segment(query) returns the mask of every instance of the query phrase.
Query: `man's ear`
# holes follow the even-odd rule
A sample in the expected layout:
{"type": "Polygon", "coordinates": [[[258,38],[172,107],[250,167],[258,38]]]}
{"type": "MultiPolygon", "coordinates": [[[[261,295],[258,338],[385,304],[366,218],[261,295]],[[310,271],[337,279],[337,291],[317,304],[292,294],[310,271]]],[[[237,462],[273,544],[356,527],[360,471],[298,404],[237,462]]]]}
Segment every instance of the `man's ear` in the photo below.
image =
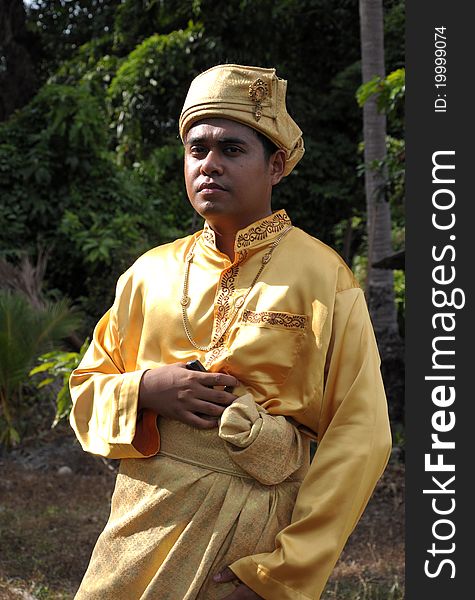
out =
{"type": "Polygon", "coordinates": [[[284,150],[279,149],[269,158],[269,165],[271,177],[271,182],[273,186],[277,185],[283,177],[286,161],[286,155],[284,150]]]}

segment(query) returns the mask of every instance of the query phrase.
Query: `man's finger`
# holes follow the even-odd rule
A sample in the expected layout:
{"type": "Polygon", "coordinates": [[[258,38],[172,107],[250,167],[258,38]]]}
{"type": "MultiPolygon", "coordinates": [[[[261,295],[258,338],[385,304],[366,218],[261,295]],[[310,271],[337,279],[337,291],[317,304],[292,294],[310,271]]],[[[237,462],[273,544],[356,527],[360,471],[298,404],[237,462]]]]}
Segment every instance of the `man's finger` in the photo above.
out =
{"type": "Polygon", "coordinates": [[[212,388],[204,387],[197,392],[197,396],[199,396],[199,399],[218,404],[225,406],[232,404],[237,397],[235,394],[230,393],[223,390],[217,390],[212,388]]]}
{"type": "Polygon", "coordinates": [[[202,400],[196,400],[192,409],[195,414],[198,413],[202,416],[204,415],[215,418],[215,419],[219,419],[226,408],[226,405],[219,405],[213,402],[202,400]]]}
{"type": "Polygon", "coordinates": [[[216,386],[225,386],[236,387],[240,385],[240,383],[234,376],[224,373],[199,372],[197,371],[193,373],[196,378],[202,385],[215,387],[216,386]]]}
{"type": "Polygon", "coordinates": [[[200,429],[212,429],[218,427],[219,422],[217,418],[211,417],[207,417],[203,418],[193,413],[187,413],[185,418],[183,418],[183,422],[195,428],[200,429]]]}
{"type": "Polygon", "coordinates": [[[263,599],[258,594],[241,582],[230,568],[226,567],[223,571],[214,575],[213,580],[217,583],[226,583],[234,580],[240,583],[232,593],[226,596],[223,600],[254,600],[263,599]]]}

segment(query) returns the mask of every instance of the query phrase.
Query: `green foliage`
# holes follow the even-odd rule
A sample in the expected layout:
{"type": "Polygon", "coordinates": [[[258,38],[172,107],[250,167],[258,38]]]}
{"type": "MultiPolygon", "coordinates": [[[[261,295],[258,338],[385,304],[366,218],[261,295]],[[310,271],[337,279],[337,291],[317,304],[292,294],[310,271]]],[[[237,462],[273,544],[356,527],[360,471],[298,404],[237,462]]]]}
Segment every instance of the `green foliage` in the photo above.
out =
{"type": "Polygon", "coordinates": [[[37,356],[51,347],[52,343],[61,340],[73,331],[79,325],[79,316],[66,301],[45,304],[42,308],[33,308],[23,294],[0,290],[0,443],[7,445],[16,444],[21,439],[16,422],[21,419],[22,399],[22,389],[32,365],[37,356]]]}
{"type": "MultiPolygon", "coordinates": [[[[386,148],[387,152],[385,160],[377,161],[370,165],[371,169],[381,170],[387,173],[385,195],[391,203],[393,228],[392,235],[393,247],[397,250],[402,249],[404,245],[404,225],[405,173],[405,143],[404,139],[388,135],[386,139],[386,148]]],[[[359,87],[356,93],[358,103],[361,107],[371,98],[376,97],[377,104],[379,109],[386,112],[395,124],[401,120],[400,113],[402,109],[405,95],[405,69],[398,69],[383,79],[376,77],[359,87]]],[[[364,173],[365,165],[361,162],[358,169],[360,175],[364,173]]],[[[361,143],[359,151],[362,155],[363,147],[361,143]]],[[[396,130],[401,128],[395,127],[396,130]]]]}
{"type": "MultiPolygon", "coordinates": [[[[403,250],[405,240],[405,214],[404,210],[405,188],[405,140],[388,135],[386,139],[386,160],[372,162],[368,168],[383,171],[386,175],[386,188],[383,195],[391,202],[392,223],[392,245],[394,250],[403,250]]],[[[371,98],[375,97],[379,110],[386,112],[392,121],[394,128],[401,131],[402,112],[405,93],[405,70],[401,68],[390,73],[383,79],[376,77],[359,87],[356,93],[357,102],[361,107],[371,98]]],[[[394,289],[400,334],[404,337],[405,305],[405,271],[394,270],[394,289]]],[[[359,174],[364,174],[365,165],[361,162],[358,169],[359,174]]],[[[357,271],[363,271],[361,259],[357,266],[357,271]]],[[[363,150],[361,143],[359,150],[361,155],[363,150]]]]}
{"type": "Polygon", "coordinates": [[[123,0],[33,0],[26,5],[29,30],[36,35],[41,42],[40,46],[41,50],[38,60],[43,82],[60,67],[60,65],[72,57],[81,46],[91,40],[98,39],[109,33],[113,25],[115,12],[123,0]]]}
{"type": "MultiPolygon", "coordinates": [[[[360,259],[360,255],[366,250],[366,224],[362,214],[355,211],[354,215],[344,219],[336,224],[333,229],[333,235],[335,242],[333,246],[339,250],[340,254],[349,265],[356,265],[360,259]]],[[[360,279],[362,273],[360,264],[360,271],[357,278],[363,286],[364,284],[364,277],[360,279]]],[[[364,276],[366,272],[364,269],[364,276]]]]}
{"type": "Polygon", "coordinates": [[[38,359],[39,365],[33,368],[28,375],[31,377],[41,374],[47,376],[36,385],[38,390],[59,380],[60,388],[56,396],[56,412],[52,427],[54,427],[63,419],[68,417],[70,413],[72,405],[72,401],[69,389],[69,379],[72,372],[79,364],[89,345],[89,338],[87,338],[78,352],[68,352],[59,350],[55,350],[41,355],[38,359]]]}
{"type": "Polygon", "coordinates": [[[401,335],[404,337],[405,311],[405,272],[402,270],[393,270],[394,278],[394,286],[396,307],[397,309],[399,326],[401,335]]]}
{"type": "Polygon", "coordinates": [[[405,58],[405,0],[384,0],[384,36],[386,67],[389,73],[404,66],[405,58]]]}
{"type": "Polygon", "coordinates": [[[322,135],[320,140],[306,139],[306,154],[295,170],[277,186],[273,194],[273,205],[277,208],[285,208],[297,226],[318,237],[331,245],[336,245],[340,251],[342,250],[335,235],[335,224],[343,219],[350,219],[363,209],[363,197],[354,175],[357,166],[356,155],[352,152],[348,137],[344,134],[337,133],[333,136],[335,146],[339,148],[333,153],[328,150],[329,140],[322,135]]]}
{"type": "Polygon", "coordinates": [[[86,263],[111,265],[118,252],[126,244],[136,246],[140,239],[140,234],[138,229],[139,219],[138,215],[131,216],[118,212],[114,214],[104,215],[92,211],[79,215],[68,210],[64,215],[60,228],[61,233],[70,238],[76,245],[78,252],[86,263]]]}
{"type": "Polygon", "coordinates": [[[362,288],[365,289],[367,280],[368,262],[366,248],[366,238],[365,240],[365,244],[363,247],[363,251],[354,256],[352,265],[351,266],[356,279],[362,288]]]}
{"type": "Polygon", "coordinates": [[[387,150],[386,165],[389,181],[389,196],[393,204],[393,216],[396,220],[397,226],[404,226],[403,211],[403,206],[405,194],[405,140],[387,136],[386,140],[387,150]]]}
{"type": "MultiPolygon", "coordinates": [[[[73,173],[77,170],[81,173],[87,173],[90,168],[90,153],[98,154],[107,147],[107,131],[105,125],[105,115],[99,100],[92,95],[85,85],[75,87],[57,84],[51,84],[44,87],[38,95],[34,103],[44,113],[46,120],[46,126],[42,131],[37,143],[46,147],[51,147],[58,153],[67,153],[65,164],[70,167],[73,173]]],[[[27,176],[37,170],[32,166],[27,176]]]]}
{"type": "MultiPolygon", "coordinates": [[[[154,177],[129,171],[117,165],[114,155],[108,151],[109,133],[105,109],[100,99],[91,94],[87,85],[47,84],[29,105],[7,122],[0,125],[0,137],[5,141],[0,147],[0,193],[4,201],[0,205],[0,220],[8,224],[0,234],[0,250],[6,257],[24,253],[35,255],[38,244],[51,248],[47,277],[48,286],[80,302],[84,309],[95,318],[104,310],[104,290],[110,298],[117,278],[134,258],[151,246],[168,240],[176,233],[181,211],[165,219],[160,216],[166,204],[167,183],[161,187],[160,172],[154,177]],[[157,196],[157,189],[164,189],[164,195],[157,196]]],[[[163,165],[163,177],[170,181],[169,170],[163,165]]],[[[174,199],[177,204],[178,189],[172,184],[174,199]]]]}
{"type": "MultiPolygon", "coordinates": [[[[384,196],[391,202],[392,218],[392,240],[394,249],[398,250],[403,248],[405,239],[404,233],[405,225],[404,203],[405,197],[405,141],[391,136],[386,136],[386,159],[373,161],[368,166],[373,170],[382,171],[387,174],[386,185],[384,192],[384,196]]],[[[366,167],[364,163],[360,162],[358,166],[358,172],[362,177],[366,167]]],[[[363,155],[364,146],[362,142],[359,147],[359,154],[363,155]]]]}
{"type": "Polygon", "coordinates": [[[394,577],[394,583],[380,583],[371,581],[360,575],[358,582],[343,579],[333,584],[328,585],[324,592],[321,600],[403,600],[405,596],[404,591],[404,585],[400,582],[398,577],[394,577]]]}
{"type": "MultiPolygon", "coordinates": [[[[350,0],[241,0],[235,3],[224,0],[67,0],[35,0],[28,9],[28,25],[38,38],[42,82],[46,82],[32,102],[4,124],[0,124],[0,193],[5,200],[0,206],[0,221],[7,223],[0,236],[0,253],[9,256],[35,254],[38,243],[51,249],[47,275],[48,288],[70,297],[86,311],[83,335],[112,300],[115,279],[144,250],[189,232],[193,214],[187,202],[182,173],[182,149],[178,136],[177,121],[189,83],[197,72],[224,61],[276,67],[278,75],[289,80],[287,104],[304,134],[306,154],[296,170],[275,189],[274,208],[287,208],[295,223],[345,253],[350,264],[363,250],[364,189],[358,174],[357,144],[361,136],[361,115],[353,97],[360,79],[358,6],[350,0]],[[351,223],[350,244],[346,234],[351,223]]],[[[404,3],[400,0],[385,0],[387,58],[392,70],[403,66],[404,3]]],[[[386,166],[393,170],[391,197],[402,198],[403,148],[395,149],[386,166]]],[[[398,106],[391,114],[394,140],[402,136],[400,93],[387,80],[388,98],[398,106]]],[[[402,239],[403,211],[397,219],[396,238],[402,239]]]]}
{"type": "Polygon", "coordinates": [[[71,58],[65,62],[61,64],[57,71],[49,78],[49,83],[56,83],[70,85],[87,85],[89,91],[102,100],[113,76],[114,76],[120,62],[120,58],[111,54],[112,40],[112,35],[106,35],[98,39],[93,39],[83,44],[71,58]]]}
{"type": "Polygon", "coordinates": [[[135,0],[122,0],[121,4],[117,9],[114,22],[114,48],[116,52],[122,55],[128,54],[144,40],[158,32],[166,34],[186,27],[190,18],[194,18],[197,13],[195,9],[193,0],[168,0],[164,2],[160,0],[147,0],[143,2],[135,0]]]}
{"type": "Polygon", "coordinates": [[[376,96],[378,109],[390,113],[395,111],[399,103],[404,99],[405,91],[405,69],[401,68],[390,73],[384,78],[376,76],[358,88],[356,95],[359,106],[363,106],[371,97],[376,96]]]}
{"type": "Polygon", "coordinates": [[[12,224],[12,229],[4,228],[1,233],[1,243],[4,252],[17,247],[19,234],[25,251],[34,251],[40,238],[48,245],[54,238],[64,207],[71,203],[70,187],[81,187],[91,176],[91,172],[103,170],[107,161],[104,155],[106,148],[107,132],[100,104],[85,88],[60,85],[46,85],[29,105],[6,123],[0,125],[0,138],[5,141],[0,147],[0,191],[4,201],[0,206],[0,221],[12,224]]]}
{"type": "Polygon", "coordinates": [[[130,164],[149,155],[152,150],[176,138],[179,108],[183,102],[190,80],[200,70],[209,51],[214,45],[212,39],[204,38],[202,26],[191,22],[185,30],[174,31],[166,35],[153,35],[137,46],[121,64],[111,82],[108,93],[112,108],[112,115],[111,127],[115,128],[118,144],[116,149],[121,160],[130,164]]]}

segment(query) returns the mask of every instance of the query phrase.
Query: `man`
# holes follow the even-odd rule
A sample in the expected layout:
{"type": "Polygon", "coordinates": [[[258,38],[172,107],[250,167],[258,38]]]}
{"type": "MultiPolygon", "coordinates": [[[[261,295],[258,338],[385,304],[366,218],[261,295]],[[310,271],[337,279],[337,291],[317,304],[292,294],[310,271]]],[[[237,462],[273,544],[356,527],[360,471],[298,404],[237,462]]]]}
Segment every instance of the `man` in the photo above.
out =
{"type": "Polygon", "coordinates": [[[276,77],[275,70],[220,64],[193,80],[180,117],[180,132],[185,148],[185,179],[188,196],[195,210],[205,219],[204,231],[147,252],[120,278],[114,305],[97,325],[90,349],[70,379],[74,404],[70,420],[85,450],[122,460],[112,502],[110,519],[96,546],[77,598],[180,600],[225,598],[229,600],[320,598],[329,575],[387,463],[391,446],[386,402],[379,369],[379,357],[363,294],[342,259],[326,246],[293,226],[285,211],[271,212],[272,188],[297,165],[304,152],[301,132],[285,109],[286,82],[276,77]],[[185,364],[198,358],[209,372],[190,371],[185,364]],[[318,441],[314,460],[309,465],[309,439],[318,441]]]}

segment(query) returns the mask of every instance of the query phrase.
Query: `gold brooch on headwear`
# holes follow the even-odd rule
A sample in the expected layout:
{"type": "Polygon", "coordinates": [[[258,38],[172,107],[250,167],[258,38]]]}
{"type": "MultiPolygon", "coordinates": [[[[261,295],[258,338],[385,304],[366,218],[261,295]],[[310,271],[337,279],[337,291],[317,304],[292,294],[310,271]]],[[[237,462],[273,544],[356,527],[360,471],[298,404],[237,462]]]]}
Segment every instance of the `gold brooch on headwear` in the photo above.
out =
{"type": "Polygon", "coordinates": [[[249,85],[249,95],[251,99],[256,105],[254,114],[256,121],[259,121],[262,115],[262,102],[269,96],[268,85],[261,78],[257,78],[253,83],[249,85]]]}

